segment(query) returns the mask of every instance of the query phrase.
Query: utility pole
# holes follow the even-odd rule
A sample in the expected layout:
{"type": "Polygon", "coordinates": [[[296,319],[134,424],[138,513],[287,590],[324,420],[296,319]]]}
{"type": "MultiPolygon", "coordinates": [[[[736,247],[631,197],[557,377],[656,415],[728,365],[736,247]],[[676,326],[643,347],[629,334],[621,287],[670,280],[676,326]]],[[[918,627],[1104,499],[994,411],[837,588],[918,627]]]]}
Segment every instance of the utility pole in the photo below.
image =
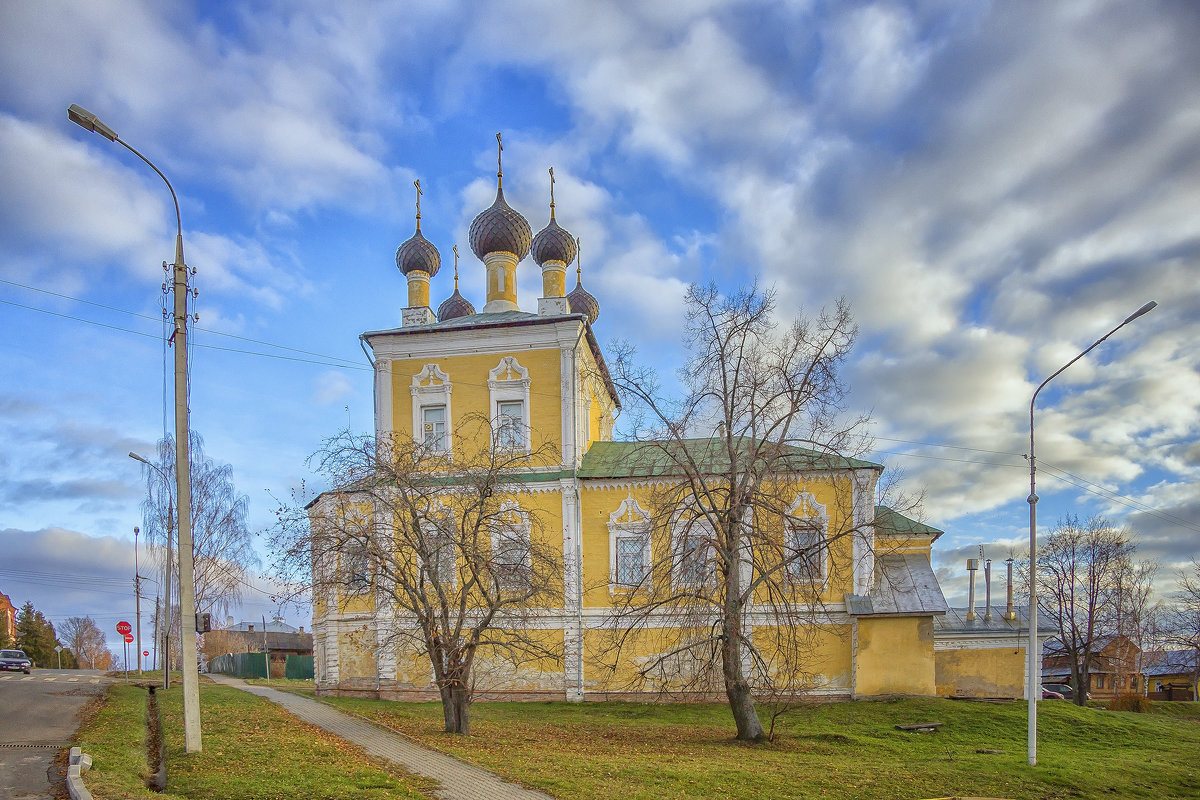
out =
{"type": "Polygon", "coordinates": [[[175,467],[178,517],[181,623],[182,633],[181,650],[183,685],[185,753],[202,752],[195,623],[194,570],[191,516],[189,445],[190,436],[187,338],[189,315],[187,305],[189,293],[188,279],[191,271],[185,263],[180,210],[176,194],[169,180],[151,161],[127,143],[94,115],[76,105],[71,105],[68,110],[68,118],[82,127],[126,148],[154,170],[168,187],[175,207],[177,222],[175,257],[172,265],[173,329],[169,342],[174,347],[174,412],[176,447],[175,467]]]}
{"type": "Polygon", "coordinates": [[[140,582],[141,578],[138,568],[138,538],[140,531],[140,527],[134,526],[135,544],[135,608],[137,660],[137,673],[140,678],[142,675],[142,665],[140,629],[140,600],[141,596],[140,589],[140,582]]]}

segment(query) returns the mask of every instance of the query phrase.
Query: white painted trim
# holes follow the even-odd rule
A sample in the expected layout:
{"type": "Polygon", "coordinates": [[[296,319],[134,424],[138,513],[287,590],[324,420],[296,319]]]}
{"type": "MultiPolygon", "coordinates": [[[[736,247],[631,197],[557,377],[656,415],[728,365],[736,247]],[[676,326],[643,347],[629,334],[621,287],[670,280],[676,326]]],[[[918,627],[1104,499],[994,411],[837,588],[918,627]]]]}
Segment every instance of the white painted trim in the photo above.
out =
{"type": "Polygon", "coordinates": [[[874,514],[876,486],[880,474],[873,470],[856,470],[853,474],[852,486],[853,498],[853,521],[856,531],[853,536],[852,549],[853,594],[868,595],[874,582],[875,552],[874,544],[875,538],[874,514]]]}
{"type": "Polygon", "coordinates": [[[377,357],[375,365],[375,384],[377,416],[375,430],[377,441],[382,441],[394,431],[394,416],[392,382],[392,364],[390,359],[381,359],[377,357]]]}

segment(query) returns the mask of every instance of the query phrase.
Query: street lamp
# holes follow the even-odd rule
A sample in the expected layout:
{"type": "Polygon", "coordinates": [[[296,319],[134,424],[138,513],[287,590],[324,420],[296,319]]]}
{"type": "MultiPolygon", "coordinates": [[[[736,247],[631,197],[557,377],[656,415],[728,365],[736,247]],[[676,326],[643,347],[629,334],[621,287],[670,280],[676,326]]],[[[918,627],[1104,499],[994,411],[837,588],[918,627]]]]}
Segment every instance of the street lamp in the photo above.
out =
{"type": "Polygon", "coordinates": [[[189,753],[202,751],[200,723],[194,599],[194,572],[190,513],[191,509],[189,463],[189,412],[187,402],[188,365],[187,348],[187,303],[189,271],[184,259],[181,217],[176,193],[166,176],[148,159],[127,143],[94,115],[73,103],[68,110],[68,118],[82,127],[126,148],[154,170],[166,184],[173,199],[177,220],[176,252],[173,266],[174,329],[170,339],[175,349],[174,374],[176,451],[175,468],[178,497],[176,511],[179,542],[180,598],[181,612],[185,750],[189,753]]]}
{"type": "MultiPolygon", "coordinates": [[[[1027,648],[1028,753],[1028,765],[1036,766],[1037,726],[1037,702],[1040,697],[1040,665],[1038,640],[1036,541],[1036,505],[1039,499],[1036,493],[1036,464],[1034,452],[1034,407],[1038,394],[1052,380],[1124,326],[1155,308],[1157,304],[1153,300],[1144,305],[1042,382],[1034,392],[1030,405],[1030,494],[1028,498],[1030,509],[1030,539],[1029,604],[1028,608],[1029,622],[1029,637],[1027,648]]],[[[1081,691],[1083,687],[1075,687],[1076,691],[1081,691]]]]}
{"type": "Polygon", "coordinates": [[[171,577],[173,557],[172,540],[172,530],[174,514],[173,507],[174,500],[169,477],[160,467],[137,453],[129,452],[129,457],[149,467],[161,476],[166,487],[168,503],[166,542],[166,558],[163,589],[166,609],[166,621],[165,625],[159,620],[162,632],[163,664],[163,689],[169,689],[169,634],[172,616],[171,611],[171,577]]]}

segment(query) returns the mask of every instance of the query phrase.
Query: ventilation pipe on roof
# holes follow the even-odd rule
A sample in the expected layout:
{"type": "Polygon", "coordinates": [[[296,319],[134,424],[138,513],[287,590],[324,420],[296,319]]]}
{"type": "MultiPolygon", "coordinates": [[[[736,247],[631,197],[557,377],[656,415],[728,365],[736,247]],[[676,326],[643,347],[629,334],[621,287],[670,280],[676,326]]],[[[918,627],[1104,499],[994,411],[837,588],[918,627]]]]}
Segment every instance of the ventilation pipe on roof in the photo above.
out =
{"type": "Polygon", "coordinates": [[[1006,560],[1007,570],[1007,602],[1005,618],[1009,621],[1014,621],[1016,618],[1013,602],[1013,567],[1014,561],[1011,557],[1006,560]]]}
{"type": "Polygon", "coordinates": [[[975,608],[975,582],[976,574],[979,564],[979,559],[967,559],[967,569],[970,575],[969,584],[969,597],[968,612],[966,616],[966,621],[972,621],[976,619],[975,608]]]}
{"type": "Polygon", "coordinates": [[[992,615],[991,604],[992,606],[990,577],[991,565],[991,559],[987,559],[985,562],[984,572],[985,576],[985,614],[984,619],[988,621],[992,620],[992,615]]]}

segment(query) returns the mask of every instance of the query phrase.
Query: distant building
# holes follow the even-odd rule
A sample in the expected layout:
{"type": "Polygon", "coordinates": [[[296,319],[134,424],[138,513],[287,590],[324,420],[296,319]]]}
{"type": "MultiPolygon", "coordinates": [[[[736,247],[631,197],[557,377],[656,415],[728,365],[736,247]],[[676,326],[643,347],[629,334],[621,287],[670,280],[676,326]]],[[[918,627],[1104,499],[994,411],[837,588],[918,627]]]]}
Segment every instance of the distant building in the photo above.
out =
{"type": "MultiPolygon", "coordinates": [[[[1091,699],[1110,699],[1120,694],[1145,693],[1145,676],[1139,673],[1138,658],[1141,651],[1130,639],[1122,635],[1099,636],[1093,645],[1089,668],[1083,678],[1085,685],[1082,689],[1090,693],[1091,699]]],[[[1047,641],[1043,652],[1042,679],[1043,683],[1071,683],[1072,675],[1069,657],[1060,639],[1052,638],[1047,641]]]]}
{"type": "Polygon", "coordinates": [[[313,636],[304,630],[287,624],[279,617],[267,621],[265,629],[262,623],[246,621],[235,623],[228,617],[226,627],[213,630],[203,635],[203,651],[206,661],[227,653],[253,653],[270,652],[271,677],[283,677],[286,660],[288,655],[313,656],[313,636]]]}
{"type": "Polygon", "coordinates": [[[8,596],[0,591],[0,646],[8,646],[15,641],[16,621],[16,609],[8,596]]]}
{"type": "Polygon", "coordinates": [[[1146,681],[1148,698],[1159,700],[1177,700],[1190,701],[1196,699],[1196,686],[1200,678],[1200,651],[1191,649],[1170,651],[1146,651],[1142,656],[1142,671],[1146,681]]]}

